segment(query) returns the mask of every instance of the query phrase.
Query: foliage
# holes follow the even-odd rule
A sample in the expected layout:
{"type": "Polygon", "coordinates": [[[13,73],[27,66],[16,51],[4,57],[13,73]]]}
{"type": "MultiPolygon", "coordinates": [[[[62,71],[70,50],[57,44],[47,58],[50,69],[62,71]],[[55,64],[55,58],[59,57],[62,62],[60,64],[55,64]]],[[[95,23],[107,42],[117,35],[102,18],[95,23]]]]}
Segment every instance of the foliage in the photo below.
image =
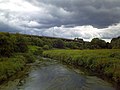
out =
{"type": "Polygon", "coordinates": [[[49,50],[51,48],[47,45],[44,45],[43,48],[43,50],[49,50]]]}
{"type": "Polygon", "coordinates": [[[41,47],[43,46],[43,42],[40,38],[36,37],[30,37],[31,46],[32,45],[33,45],[41,47]]]}
{"type": "Polygon", "coordinates": [[[67,42],[65,43],[67,48],[76,49],[78,48],[76,44],[77,43],[71,42],[67,42]]]}
{"type": "Polygon", "coordinates": [[[59,39],[55,39],[53,43],[53,47],[62,49],[65,48],[65,45],[63,40],[59,39]]]}
{"type": "Polygon", "coordinates": [[[113,48],[113,50],[62,50],[57,50],[45,51],[43,55],[51,58],[58,59],[67,63],[74,65],[83,66],[90,69],[94,71],[97,71],[110,77],[115,81],[117,82],[120,81],[120,54],[119,50],[114,50],[114,48],[118,49],[119,48],[120,50],[120,37],[112,39],[111,43],[107,43],[103,40],[96,38],[94,38],[91,42],[87,42],[83,41],[83,39],[76,38],[75,40],[67,39],[61,39],[44,37],[28,35],[16,34],[4,33],[0,32],[0,82],[5,80],[16,73],[24,68],[26,63],[31,63],[35,61],[35,55],[39,55],[41,56],[43,52],[43,50],[48,50],[53,48],[66,49],[64,48],[71,49],[92,49],[109,48],[113,48]]]}
{"type": "Polygon", "coordinates": [[[14,43],[9,34],[7,35],[3,33],[1,34],[0,35],[0,56],[6,57],[10,57],[12,55],[14,47],[13,48],[13,43],[14,43]]]}
{"type": "Polygon", "coordinates": [[[13,75],[17,72],[23,69],[23,68],[25,64],[24,60],[25,62],[25,58],[22,56],[15,56],[17,57],[7,58],[0,58],[0,82],[7,80],[7,78],[8,78],[13,75]]]}
{"type": "Polygon", "coordinates": [[[44,45],[48,45],[50,50],[51,49],[53,48],[53,44],[54,40],[47,38],[42,38],[43,42],[44,45]]]}
{"type": "Polygon", "coordinates": [[[15,52],[22,52],[23,53],[28,51],[28,48],[27,41],[24,36],[20,35],[21,34],[16,34],[16,38],[15,47],[15,52]]]}
{"type": "Polygon", "coordinates": [[[7,80],[8,78],[15,74],[19,71],[23,70],[23,69],[27,63],[31,63],[35,61],[35,56],[34,58],[33,54],[29,53],[16,53],[18,54],[14,54],[14,56],[8,58],[4,57],[5,58],[0,58],[0,82],[7,80]]]}
{"type": "Polygon", "coordinates": [[[114,38],[111,40],[111,44],[113,49],[120,49],[120,37],[116,38],[114,38]]]}
{"type": "Polygon", "coordinates": [[[34,53],[34,55],[40,55],[41,56],[43,52],[43,50],[40,46],[34,53]]]}
{"type": "Polygon", "coordinates": [[[91,42],[91,43],[93,47],[93,48],[97,49],[98,48],[106,48],[106,42],[105,41],[98,38],[93,38],[91,42]]]}
{"type": "Polygon", "coordinates": [[[30,52],[28,53],[18,53],[17,55],[23,56],[25,59],[25,61],[23,62],[27,63],[31,63],[35,62],[35,56],[30,52]]]}
{"type": "Polygon", "coordinates": [[[40,47],[36,46],[28,45],[29,53],[35,53],[33,52],[38,51],[36,50],[40,47]]]}

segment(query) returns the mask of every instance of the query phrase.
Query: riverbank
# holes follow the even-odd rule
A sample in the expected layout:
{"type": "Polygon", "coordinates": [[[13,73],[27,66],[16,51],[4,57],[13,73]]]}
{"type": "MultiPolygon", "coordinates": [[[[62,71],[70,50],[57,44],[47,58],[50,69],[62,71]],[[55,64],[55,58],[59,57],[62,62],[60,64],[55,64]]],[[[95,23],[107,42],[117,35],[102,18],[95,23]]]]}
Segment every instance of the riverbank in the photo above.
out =
{"type": "Polygon", "coordinates": [[[1,58],[0,59],[0,84],[7,80],[12,76],[21,71],[24,69],[27,63],[31,63],[34,62],[35,58],[34,60],[35,56],[34,58],[33,54],[27,53],[18,53],[13,56],[8,58],[7,57],[1,58]]]}
{"type": "Polygon", "coordinates": [[[44,51],[43,56],[46,57],[61,61],[71,65],[74,65],[80,67],[78,66],[82,67],[81,66],[92,71],[93,72],[98,73],[98,74],[106,77],[114,82],[118,85],[120,84],[120,50],[114,50],[105,49],[101,50],[54,50],[44,51]]]}
{"type": "MultiPolygon", "coordinates": [[[[111,84],[95,76],[90,76],[84,73],[85,72],[80,70],[82,69],[76,70],[76,69],[72,67],[70,68],[69,66],[65,65],[57,60],[50,59],[44,58],[42,58],[35,63],[31,65],[31,68],[28,74],[25,78],[21,80],[20,84],[17,85],[15,90],[62,90],[89,90],[116,90],[111,84]]],[[[8,90],[10,90],[9,88],[8,90]]]]}

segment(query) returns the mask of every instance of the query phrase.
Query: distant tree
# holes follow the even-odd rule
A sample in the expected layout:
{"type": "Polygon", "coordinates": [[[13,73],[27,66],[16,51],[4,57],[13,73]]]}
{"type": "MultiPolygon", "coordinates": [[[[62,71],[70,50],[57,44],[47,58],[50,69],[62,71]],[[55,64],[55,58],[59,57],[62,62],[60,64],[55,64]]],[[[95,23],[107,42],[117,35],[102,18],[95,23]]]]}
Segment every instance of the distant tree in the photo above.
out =
{"type": "Polygon", "coordinates": [[[79,41],[77,42],[83,43],[85,41],[83,39],[79,38],[75,38],[74,41],[79,41]]]}
{"type": "Polygon", "coordinates": [[[120,37],[116,38],[113,38],[111,41],[111,45],[113,49],[120,49],[120,37]]]}
{"type": "Polygon", "coordinates": [[[34,53],[34,55],[40,55],[41,56],[43,52],[43,50],[40,46],[34,53]]]}
{"type": "MultiPolygon", "coordinates": [[[[54,40],[46,38],[42,38],[43,42],[44,45],[48,45],[50,50],[52,47],[53,49],[53,44],[54,40]]],[[[44,47],[44,46],[43,45],[43,47],[44,47]]]]}
{"type": "Polygon", "coordinates": [[[40,38],[36,37],[31,37],[31,44],[34,45],[41,47],[43,47],[43,45],[44,45],[42,40],[40,38]]]}
{"type": "Polygon", "coordinates": [[[48,45],[44,45],[43,48],[45,50],[49,50],[50,49],[48,45]]]}
{"type": "Polygon", "coordinates": [[[63,40],[59,39],[55,39],[53,43],[53,47],[56,48],[60,48],[61,49],[65,48],[65,45],[63,40]]]}
{"type": "Polygon", "coordinates": [[[112,49],[111,43],[107,42],[106,45],[107,49],[112,49]]]}
{"type": "Polygon", "coordinates": [[[79,49],[79,43],[75,42],[66,42],[65,44],[67,48],[74,49],[79,49]]]}
{"type": "Polygon", "coordinates": [[[6,34],[0,34],[0,56],[6,57],[10,57],[12,54],[14,50],[13,41],[12,39],[11,41],[11,38],[9,34],[4,35],[6,34]]]}
{"type": "Polygon", "coordinates": [[[93,48],[99,49],[100,48],[106,48],[106,42],[105,41],[98,38],[93,38],[91,42],[93,48]]]}
{"type": "Polygon", "coordinates": [[[16,44],[15,48],[15,52],[22,52],[23,53],[28,51],[28,48],[27,41],[24,36],[20,35],[21,34],[16,34],[16,39],[15,46],[16,44]]]}

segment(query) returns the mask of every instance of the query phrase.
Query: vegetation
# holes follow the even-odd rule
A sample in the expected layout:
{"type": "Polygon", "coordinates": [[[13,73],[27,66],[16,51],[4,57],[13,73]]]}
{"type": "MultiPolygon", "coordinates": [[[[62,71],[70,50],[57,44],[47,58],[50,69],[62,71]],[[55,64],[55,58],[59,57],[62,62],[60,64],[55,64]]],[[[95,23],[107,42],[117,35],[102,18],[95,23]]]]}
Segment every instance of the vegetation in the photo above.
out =
{"type": "Polygon", "coordinates": [[[113,49],[120,49],[120,37],[116,38],[113,38],[111,41],[111,45],[113,49]]]}
{"type": "Polygon", "coordinates": [[[81,66],[85,68],[90,69],[90,70],[98,73],[104,76],[106,76],[114,81],[118,83],[120,83],[120,50],[114,49],[113,50],[107,49],[103,49],[99,50],[54,50],[44,51],[43,56],[54,59],[59,60],[63,62],[66,62],[68,64],[77,66],[81,66]]]}
{"type": "Polygon", "coordinates": [[[107,45],[105,41],[98,38],[94,38],[93,40],[92,38],[91,44],[93,49],[94,49],[107,48],[107,46],[105,45],[107,45]]]}
{"type": "Polygon", "coordinates": [[[2,82],[6,80],[10,77],[15,74],[19,71],[23,70],[23,69],[27,63],[31,63],[35,61],[35,55],[34,57],[32,50],[31,52],[31,47],[29,47],[27,39],[22,35],[18,34],[14,34],[13,36],[13,34],[5,33],[0,33],[0,82],[2,82]]]}
{"type": "Polygon", "coordinates": [[[51,48],[47,45],[44,45],[43,48],[45,50],[49,50],[51,48]]]}
{"type": "Polygon", "coordinates": [[[85,66],[86,68],[90,68],[91,70],[101,72],[101,73],[106,75],[107,76],[112,77],[113,80],[117,82],[120,80],[120,74],[119,70],[120,68],[119,64],[120,64],[119,60],[120,58],[120,54],[119,50],[85,50],[88,49],[120,49],[120,37],[112,39],[111,43],[107,43],[103,40],[96,38],[95,38],[90,42],[86,42],[82,39],[78,38],[76,38],[73,40],[69,39],[44,37],[29,35],[23,35],[18,33],[14,34],[0,32],[0,82],[4,81],[5,80],[16,73],[17,72],[23,69],[27,63],[31,63],[35,61],[35,57],[38,55],[42,55],[42,54],[45,49],[44,56],[45,56],[56,59],[62,60],[70,64],[81,66],[85,66]],[[77,49],[75,50],[62,50],[64,51],[58,50],[53,50],[56,49],[77,49]],[[52,51],[47,51],[47,50],[51,50],[52,51]]]}

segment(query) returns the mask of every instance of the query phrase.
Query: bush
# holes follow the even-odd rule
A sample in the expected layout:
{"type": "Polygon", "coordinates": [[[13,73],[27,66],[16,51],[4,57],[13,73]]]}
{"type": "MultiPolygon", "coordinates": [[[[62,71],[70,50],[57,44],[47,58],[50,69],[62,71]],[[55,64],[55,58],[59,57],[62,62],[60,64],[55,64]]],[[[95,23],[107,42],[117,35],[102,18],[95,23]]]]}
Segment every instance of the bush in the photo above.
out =
{"type": "Polygon", "coordinates": [[[54,39],[53,46],[54,48],[58,48],[62,49],[66,47],[65,46],[64,41],[60,39],[56,39],[55,41],[54,39]]]}
{"type": "Polygon", "coordinates": [[[27,63],[31,63],[35,62],[35,58],[33,54],[31,53],[24,53],[22,54],[25,58],[25,62],[27,63]]]}
{"type": "Polygon", "coordinates": [[[25,64],[24,60],[25,62],[25,58],[22,56],[14,56],[16,57],[8,58],[0,58],[0,82],[7,80],[7,78],[8,78],[13,75],[17,72],[23,69],[23,68],[25,64]]]}
{"type": "Polygon", "coordinates": [[[0,34],[0,56],[3,57],[8,57],[12,56],[14,50],[13,43],[13,39],[12,41],[10,37],[3,34],[0,34]]]}
{"type": "Polygon", "coordinates": [[[24,36],[18,34],[17,36],[16,34],[16,39],[15,46],[16,44],[15,48],[15,52],[19,52],[24,53],[28,51],[28,47],[27,42],[24,36]]]}
{"type": "Polygon", "coordinates": [[[35,52],[34,50],[34,55],[38,55],[42,56],[43,50],[40,46],[35,52]]]}
{"type": "Polygon", "coordinates": [[[50,49],[48,45],[44,45],[43,48],[45,50],[49,50],[50,49]]]}

